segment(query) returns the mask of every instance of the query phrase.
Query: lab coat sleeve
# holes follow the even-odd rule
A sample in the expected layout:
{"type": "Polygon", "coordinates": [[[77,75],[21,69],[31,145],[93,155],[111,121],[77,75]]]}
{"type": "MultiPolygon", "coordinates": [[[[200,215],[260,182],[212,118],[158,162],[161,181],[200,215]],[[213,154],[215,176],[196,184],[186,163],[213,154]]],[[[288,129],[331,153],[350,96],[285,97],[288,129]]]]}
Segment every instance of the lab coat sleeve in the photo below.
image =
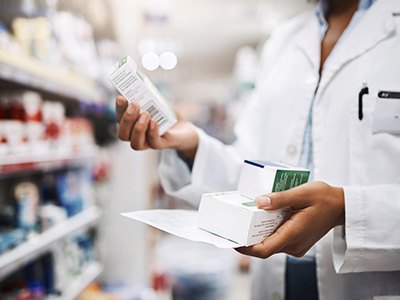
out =
{"type": "Polygon", "coordinates": [[[335,270],[339,273],[383,271],[391,271],[400,270],[400,185],[383,185],[367,187],[344,187],[345,199],[345,226],[336,227],[334,230],[333,249],[333,255],[335,270]]]}
{"type": "Polygon", "coordinates": [[[166,193],[172,196],[188,201],[194,206],[198,206],[202,193],[232,190],[236,190],[242,163],[245,158],[258,158],[255,151],[258,149],[256,136],[259,126],[258,121],[250,116],[255,113],[257,99],[252,99],[250,103],[238,122],[235,127],[235,135],[237,138],[232,145],[226,145],[220,141],[208,135],[201,129],[195,127],[199,137],[199,143],[192,170],[190,171],[187,165],[180,159],[175,150],[171,149],[167,149],[162,151],[159,167],[159,172],[161,183],[166,193]]]}
{"type": "Polygon", "coordinates": [[[263,119],[259,117],[259,112],[265,99],[260,95],[260,91],[257,87],[262,85],[262,81],[265,77],[271,63],[270,57],[273,57],[277,47],[272,36],[263,48],[261,61],[261,65],[255,91],[235,125],[234,131],[235,137],[235,142],[231,145],[226,145],[220,141],[207,135],[203,130],[195,127],[199,137],[199,144],[191,172],[184,162],[180,159],[175,150],[171,149],[162,150],[161,159],[159,165],[159,169],[160,180],[163,187],[167,194],[188,201],[194,206],[198,206],[202,193],[232,190],[236,190],[240,174],[240,169],[244,159],[264,159],[259,153],[262,153],[260,137],[264,128],[263,119]]]}
{"type": "Polygon", "coordinates": [[[232,146],[226,146],[219,141],[209,136],[199,128],[196,128],[199,138],[199,143],[192,171],[190,171],[187,165],[180,159],[175,150],[171,149],[163,150],[159,166],[159,172],[161,183],[166,193],[177,198],[187,201],[197,208],[202,193],[207,192],[215,192],[225,190],[230,190],[235,188],[235,184],[238,179],[238,174],[241,160],[240,155],[232,146]]]}

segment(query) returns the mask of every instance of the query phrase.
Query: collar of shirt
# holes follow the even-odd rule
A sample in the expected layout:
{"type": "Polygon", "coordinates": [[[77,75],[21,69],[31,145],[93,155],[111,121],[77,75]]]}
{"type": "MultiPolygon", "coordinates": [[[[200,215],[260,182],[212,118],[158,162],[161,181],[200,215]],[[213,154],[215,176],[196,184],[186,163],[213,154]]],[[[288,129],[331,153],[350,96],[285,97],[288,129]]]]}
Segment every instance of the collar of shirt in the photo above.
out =
{"type": "MultiPolygon", "coordinates": [[[[318,4],[315,10],[315,13],[319,22],[320,26],[320,36],[321,42],[324,37],[327,29],[328,28],[328,24],[326,20],[326,16],[329,8],[329,4],[327,0],[321,0],[318,4]]],[[[363,15],[365,11],[369,9],[376,0],[360,0],[359,3],[358,9],[355,15],[356,16],[358,16],[357,20],[363,15]]],[[[348,27],[350,27],[350,23],[348,27]]]]}

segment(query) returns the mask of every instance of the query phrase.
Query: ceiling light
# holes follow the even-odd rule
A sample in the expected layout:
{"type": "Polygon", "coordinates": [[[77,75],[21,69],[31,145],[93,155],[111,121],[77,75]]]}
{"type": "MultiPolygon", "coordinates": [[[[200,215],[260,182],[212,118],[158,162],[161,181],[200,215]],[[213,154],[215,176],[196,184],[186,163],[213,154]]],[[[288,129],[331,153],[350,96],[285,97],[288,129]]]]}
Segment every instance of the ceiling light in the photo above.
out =
{"type": "Polygon", "coordinates": [[[158,55],[156,53],[152,52],[147,52],[149,53],[144,54],[142,58],[142,64],[144,68],[150,71],[156,70],[159,67],[160,63],[160,59],[158,55]]]}
{"type": "Polygon", "coordinates": [[[173,52],[167,51],[168,52],[163,52],[160,56],[160,64],[163,69],[167,70],[171,70],[175,68],[177,64],[177,57],[173,52]]]}

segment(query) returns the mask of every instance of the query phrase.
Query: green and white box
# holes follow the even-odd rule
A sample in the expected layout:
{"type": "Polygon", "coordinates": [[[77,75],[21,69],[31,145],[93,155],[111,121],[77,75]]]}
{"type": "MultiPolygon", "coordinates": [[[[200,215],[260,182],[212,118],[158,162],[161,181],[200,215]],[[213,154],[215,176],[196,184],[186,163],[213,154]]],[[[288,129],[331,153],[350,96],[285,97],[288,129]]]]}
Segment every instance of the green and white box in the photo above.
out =
{"type": "Polygon", "coordinates": [[[114,69],[108,77],[109,79],[121,94],[126,98],[128,102],[136,101],[141,106],[141,111],[145,111],[149,113],[153,119],[157,121],[159,128],[159,134],[162,135],[177,122],[176,115],[167,102],[158,90],[152,83],[140,70],[131,57],[127,56],[117,63],[114,69]]]}
{"type": "Polygon", "coordinates": [[[260,161],[245,160],[243,164],[239,181],[238,190],[239,193],[253,200],[258,196],[267,194],[273,192],[283,191],[298,186],[307,182],[311,171],[308,170],[280,163],[260,161]]]}
{"type": "Polygon", "coordinates": [[[275,231],[287,218],[289,212],[288,208],[271,211],[262,210],[257,208],[254,201],[240,194],[236,191],[231,192],[211,193],[202,195],[198,216],[198,226],[202,229],[237,243],[240,246],[249,246],[261,242],[275,231]]]}
{"type": "Polygon", "coordinates": [[[310,174],[308,170],[295,167],[280,163],[245,160],[242,168],[239,182],[238,191],[203,194],[201,200],[198,216],[198,226],[203,229],[219,236],[238,243],[238,246],[249,246],[261,242],[275,231],[290,215],[290,209],[286,208],[270,211],[258,209],[254,200],[258,196],[267,194],[273,192],[283,191],[307,182],[310,174]]]}

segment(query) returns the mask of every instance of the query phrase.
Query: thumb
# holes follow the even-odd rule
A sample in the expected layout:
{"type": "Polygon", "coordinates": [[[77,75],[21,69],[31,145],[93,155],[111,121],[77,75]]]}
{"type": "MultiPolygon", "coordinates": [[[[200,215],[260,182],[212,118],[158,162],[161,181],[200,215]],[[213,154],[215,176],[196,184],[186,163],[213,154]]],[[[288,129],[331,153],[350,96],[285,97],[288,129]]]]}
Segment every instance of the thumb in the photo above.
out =
{"type": "Polygon", "coordinates": [[[268,210],[275,210],[286,207],[290,207],[294,209],[299,209],[303,208],[308,205],[307,203],[307,197],[305,197],[304,192],[301,187],[297,187],[286,191],[271,193],[266,195],[258,196],[255,200],[258,208],[268,210]]]}

